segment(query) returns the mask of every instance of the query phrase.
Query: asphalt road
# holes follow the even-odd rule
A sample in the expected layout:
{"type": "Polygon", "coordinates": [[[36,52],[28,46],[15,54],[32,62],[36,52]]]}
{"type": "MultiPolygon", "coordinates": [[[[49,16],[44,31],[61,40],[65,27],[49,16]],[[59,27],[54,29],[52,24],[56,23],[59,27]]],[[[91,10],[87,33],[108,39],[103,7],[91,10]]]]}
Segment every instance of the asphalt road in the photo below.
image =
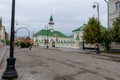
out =
{"type": "MultiPolygon", "coordinates": [[[[93,54],[87,54],[81,53],[81,51],[74,49],[61,49],[57,48],[53,49],[48,49],[42,48],[36,47],[38,48],[32,48],[31,52],[28,48],[18,49],[16,47],[15,51],[16,65],[16,69],[18,73],[19,77],[18,80],[120,80],[120,56],[99,55],[93,54]]],[[[2,74],[5,69],[5,62],[4,62],[1,70],[0,71],[0,75],[2,74]]],[[[7,57],[9,56],[5,56],[5,60],[7,57]]]]}

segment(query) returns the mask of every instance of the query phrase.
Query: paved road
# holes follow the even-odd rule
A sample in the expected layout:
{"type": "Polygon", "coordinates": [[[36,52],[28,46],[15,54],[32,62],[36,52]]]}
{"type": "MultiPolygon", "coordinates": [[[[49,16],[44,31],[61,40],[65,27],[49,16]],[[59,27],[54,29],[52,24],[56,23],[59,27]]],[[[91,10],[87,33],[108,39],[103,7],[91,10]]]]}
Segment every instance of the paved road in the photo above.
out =
{"type": "Polygon", "coordinates": [[[0,70],[1,68],[1,64],[3,60],[3,57],[6,52],[8,48],[8,46],[0,46],[0,70]]]}
{"type": "MultiPolygon", "coordinates": [[[[17,60],[16,63],[16,68],[18,72],[19,76],[18,80],[119,80],[120,78],[120,57],[118,56],[100,55],[92,54],[84,54],[78,51],[79,50],[63,49],[58,49],[60,48],[54,49],[53,49],[35,48],[32,48],[31,52],[29,49],[16,49],[15,52],[15,56],[17,60]]],[[[0,76],[2,71],[3,72],[5,68],[5,66],[3,66],[3,67],[0,71],[0,76]]]]}

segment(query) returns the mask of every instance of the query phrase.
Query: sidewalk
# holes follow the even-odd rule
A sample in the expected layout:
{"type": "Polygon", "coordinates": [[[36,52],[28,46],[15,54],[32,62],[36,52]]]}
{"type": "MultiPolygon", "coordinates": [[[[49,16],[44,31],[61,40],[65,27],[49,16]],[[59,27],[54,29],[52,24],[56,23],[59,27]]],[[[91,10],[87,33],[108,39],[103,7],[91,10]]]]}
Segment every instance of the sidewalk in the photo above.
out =
{"type": "MultiPolygon", "coordinates": [[[[51,49],[56,50],[61,50],[66,51],[75,52],[87,54],[96,55],[96,51],[94,50],[84,50],[80,49],[68,48],[54,48],[50,47],[49,49],[53,50],[51,49]]],[[[118,54],[109,54],[101,52],[100,56],[101,54],[101,56],[114,57],[119,57],[120,59],[120,55],[118,54]]]]}
{"type": "Polygon", "coordinates": [[[8,48],[8,46],[1,46],[0,49],[0,65],[1,65],[3,57],[6,52],[8,48]]]}
{"type": "MultiPolygon", "coordinates": [[[[53,50],[57,50],[66,51],[75,52],[87,54],[95,54],[96,56],[96,50],[92,50],[86,49],[85,50],[78,48],[67,48],[63,47],[65,48],[59,47],[50,47],[47,49],[53,50]]],[[[109,56],[107,55],[111,56],[115,56],[118,57],[119,56],[120,58],[120,55],[118,54],[109,54],[101,52],[101,55],[105,56],[103,55],[105,55],[109,56]]],[[[36,48],[46,49],[46,47],[38,47],[36,48]]]]}

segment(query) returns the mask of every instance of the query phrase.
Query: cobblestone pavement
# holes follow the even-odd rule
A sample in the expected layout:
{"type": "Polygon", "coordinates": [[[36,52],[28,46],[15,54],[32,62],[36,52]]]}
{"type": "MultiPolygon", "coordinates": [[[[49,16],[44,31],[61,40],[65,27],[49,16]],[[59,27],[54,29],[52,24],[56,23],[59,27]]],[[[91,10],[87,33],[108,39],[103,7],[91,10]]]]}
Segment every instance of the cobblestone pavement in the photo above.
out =
{"type": "MultiPolygon", "coordinates": [[[[37,47],[39,48],[32,48],[31,52],[30,50],[26,48],[22,49],[15,49],[15,58],[17,59],[16,62],[16,67],[19,77],[17,80],[119,80],[120,78],[120,56],[112,56],[101,54],[102,55],[90,54],[85,54],[78,51],[80,50],[70,49],[68,50],[56,48],[54,49],[49,49],[41,48],[37,47]]],[[[0,71],[0,75],[3,75],[1,74],[5,69],[5,64],[3,64],[3,68],[0,71]]]]}

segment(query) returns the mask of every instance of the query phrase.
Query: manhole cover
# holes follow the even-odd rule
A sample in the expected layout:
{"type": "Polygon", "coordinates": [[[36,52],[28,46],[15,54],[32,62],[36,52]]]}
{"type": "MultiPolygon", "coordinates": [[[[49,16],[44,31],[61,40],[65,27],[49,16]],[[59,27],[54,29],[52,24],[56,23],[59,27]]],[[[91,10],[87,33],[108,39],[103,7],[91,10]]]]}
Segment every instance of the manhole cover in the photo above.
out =
{"type": "Polygon", "coordinates": [[[58,76],[53,79],[54,80],[75,80],[70,76],[58,76]]]}

